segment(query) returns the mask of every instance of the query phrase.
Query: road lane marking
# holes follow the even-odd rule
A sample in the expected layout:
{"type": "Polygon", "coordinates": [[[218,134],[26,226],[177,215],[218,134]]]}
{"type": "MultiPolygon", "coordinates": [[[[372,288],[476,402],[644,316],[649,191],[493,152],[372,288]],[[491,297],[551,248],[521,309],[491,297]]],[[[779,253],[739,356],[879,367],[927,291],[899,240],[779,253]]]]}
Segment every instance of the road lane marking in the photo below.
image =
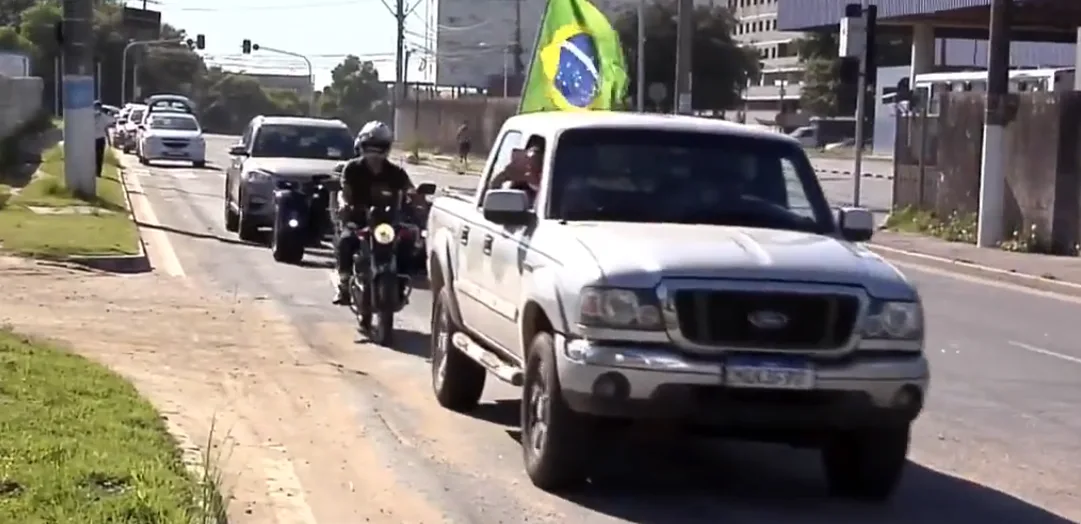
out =
{"type": "Polygon", "coordinates": [[[1018,348],[1026,350],[1035,353],[1063,360],[1077,364],[1081,364],[1081,358],[1063,354],[1035,346],[1021,342],[1015,341],[1009,341],[1008,344],[1018,348]]]}
{"type": "MultiPolygon", "coordinates": [[[[898,268],[904,268],[943,277],[959,280],[978,285],[988,286],[1070,303],[1076,305],[1081,305],[1081,298],[1056,292],[1028,287],[1017,284],[996,281],[985,278],[922,264],[897,260],[884,251],[876,253],[898,268]]],[[[1008,273],[1014,276],[1030,276],[1017,273],[1011,273],[1007,271],[990,268],[992,272],[1008,273]]],[[[958,265],[966,265],[978,270],[983,270],[985,266],[976,266],[959,262],[952,262],[958,265]]],[[[912,256],[918,258],[918,253],[911,255],[905,251],[905,256],[912,256]]],[[[867,246],[873,251],[877,250],[879,246],[867,246]]],[[[1046,281],[1053,285],[1062,283],[1055,281],[1046,281]]],[[[1038,277],[1032,277],[1034,281],[1038,277]]]]}
{"type": "Polygon", "coordinates": [[[134,169],[129,169],[124,178],[130,187],[130,196],[133,208],[132,213],[140,224],[139,228],[147,248],[147,255],[154,267],[162,270],[170,276],[184,278],[186,274],[173,246],[155,213],[149,199],[141,185],[139,176],[126,176],[137,173],[134,169]]]}

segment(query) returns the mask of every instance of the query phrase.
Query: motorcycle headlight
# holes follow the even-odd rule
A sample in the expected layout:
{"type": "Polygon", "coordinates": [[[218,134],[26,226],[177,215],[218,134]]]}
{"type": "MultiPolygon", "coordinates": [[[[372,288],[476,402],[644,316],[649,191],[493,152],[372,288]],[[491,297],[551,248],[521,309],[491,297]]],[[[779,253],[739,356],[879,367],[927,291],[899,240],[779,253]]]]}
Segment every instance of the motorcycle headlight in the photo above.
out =
{"type": "Polygon", "coordinates": [[[373,227],[372,234],[375,241],[380,244],[390,244],[395,239],[395,230],[390,224],[383,223],[373,227]]]}
{"type": "Polygon", "coordinates": [[[876,300],[871,303],[861,329],[861,335],[865,339],[920,340],[923,336],[923,314],[921,304],[917,302],[884,301],[876,300]]]}
{"type": "Polygon", "coordinates": [[[584,326],[620,329],[649,330],[659,330],[663,328],[659,305],[651,290],[617,288],[585,287],[580,294],[580,306],[579,323],[584,326]]]}

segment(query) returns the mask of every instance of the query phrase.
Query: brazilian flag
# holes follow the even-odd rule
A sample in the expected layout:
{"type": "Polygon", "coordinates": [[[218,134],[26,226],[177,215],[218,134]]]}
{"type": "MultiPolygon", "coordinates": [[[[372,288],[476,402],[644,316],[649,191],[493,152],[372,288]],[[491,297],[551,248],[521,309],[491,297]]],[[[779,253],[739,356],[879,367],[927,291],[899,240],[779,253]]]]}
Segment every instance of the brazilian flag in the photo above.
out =
{"type": "Polygon", "coordinates": [[[549,0],[537,39],[520,102],[519,113],[543,111],[556,111],[607,110],[616,109],[625,97],[628,83],[626,66],[618,34],[603,13],[587,0],[549,0]]]}

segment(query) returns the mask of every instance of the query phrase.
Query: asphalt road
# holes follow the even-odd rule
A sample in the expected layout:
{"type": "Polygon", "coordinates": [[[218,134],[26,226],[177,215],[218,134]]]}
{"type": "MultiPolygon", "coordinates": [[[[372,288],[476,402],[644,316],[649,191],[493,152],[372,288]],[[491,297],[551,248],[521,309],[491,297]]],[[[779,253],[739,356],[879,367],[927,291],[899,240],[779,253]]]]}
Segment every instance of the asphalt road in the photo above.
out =
{"type": "MultiPolygon", "coordinates": [[[[924,294],[929,327],[928,350],[935,374],[926,414],[915,425],[910,467],[896,500],[881,508],[828,499],[815,453],[776,446],[699,440],[688,445],[641,434],[610,445],[604,468],[586,492],[565,499],[533,489],[522,469],[520,448],[514,439],[518,405],[514,388],[489,380],[484,405],[472,416],[447,414],[431,399],[426,355],[431,298],[420,289],[398,319],[400,334],[395,348],[381,348],[357,339],[355,350],[371,364],[350,375],[359,412],[379,412],[405,445],[385,446],[388,467],[446,510],[448,521],[466,523],[573,522],[577,524],[631,522],[667,524],[690,523],[954,524],[998,522],[1014,524],[1076,522],[1081,518],[1081,353],[1074,336],[1080,303],[925,270],[903,268],[924,294]]],[[[275,264],[266,248],[241,242],[222,228],[224,174],[216,167],[200,170],[183,167],[134,168],[188,276],[226,292],[262,297],[280,306],[301,331],[317,339],[313,326],[329,327],[347,337],[358,337],[349,311],[330,305],[329,250],[310,252],[303,266],[275,264]]],[[[417,166],[409,169],[417,181],[432,181],[444,187],[470,187],[475,179],[417,166]]],[[[208,149],[211,166],[227,166],[226,150],[233,138],[209,137],[208,149]]]]}

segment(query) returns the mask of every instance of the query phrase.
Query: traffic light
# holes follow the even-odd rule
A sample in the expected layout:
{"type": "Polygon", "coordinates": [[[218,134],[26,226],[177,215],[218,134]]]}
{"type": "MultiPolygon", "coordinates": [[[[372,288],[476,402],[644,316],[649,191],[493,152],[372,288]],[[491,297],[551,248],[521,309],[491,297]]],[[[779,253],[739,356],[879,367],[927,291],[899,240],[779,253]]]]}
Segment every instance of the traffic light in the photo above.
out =
{"type": "Polygon", "coordinates": [[[195,42],[195,48],[199,50],[205,50],[205,35],[201,34],[197,34],[195,42]]]}
{"type": "Polygon", "coordinates": [[[244,39],[242,42],[242,53],[245,54],[250,54],[252,50],[252,42],[248,39],[244,39]]]}

